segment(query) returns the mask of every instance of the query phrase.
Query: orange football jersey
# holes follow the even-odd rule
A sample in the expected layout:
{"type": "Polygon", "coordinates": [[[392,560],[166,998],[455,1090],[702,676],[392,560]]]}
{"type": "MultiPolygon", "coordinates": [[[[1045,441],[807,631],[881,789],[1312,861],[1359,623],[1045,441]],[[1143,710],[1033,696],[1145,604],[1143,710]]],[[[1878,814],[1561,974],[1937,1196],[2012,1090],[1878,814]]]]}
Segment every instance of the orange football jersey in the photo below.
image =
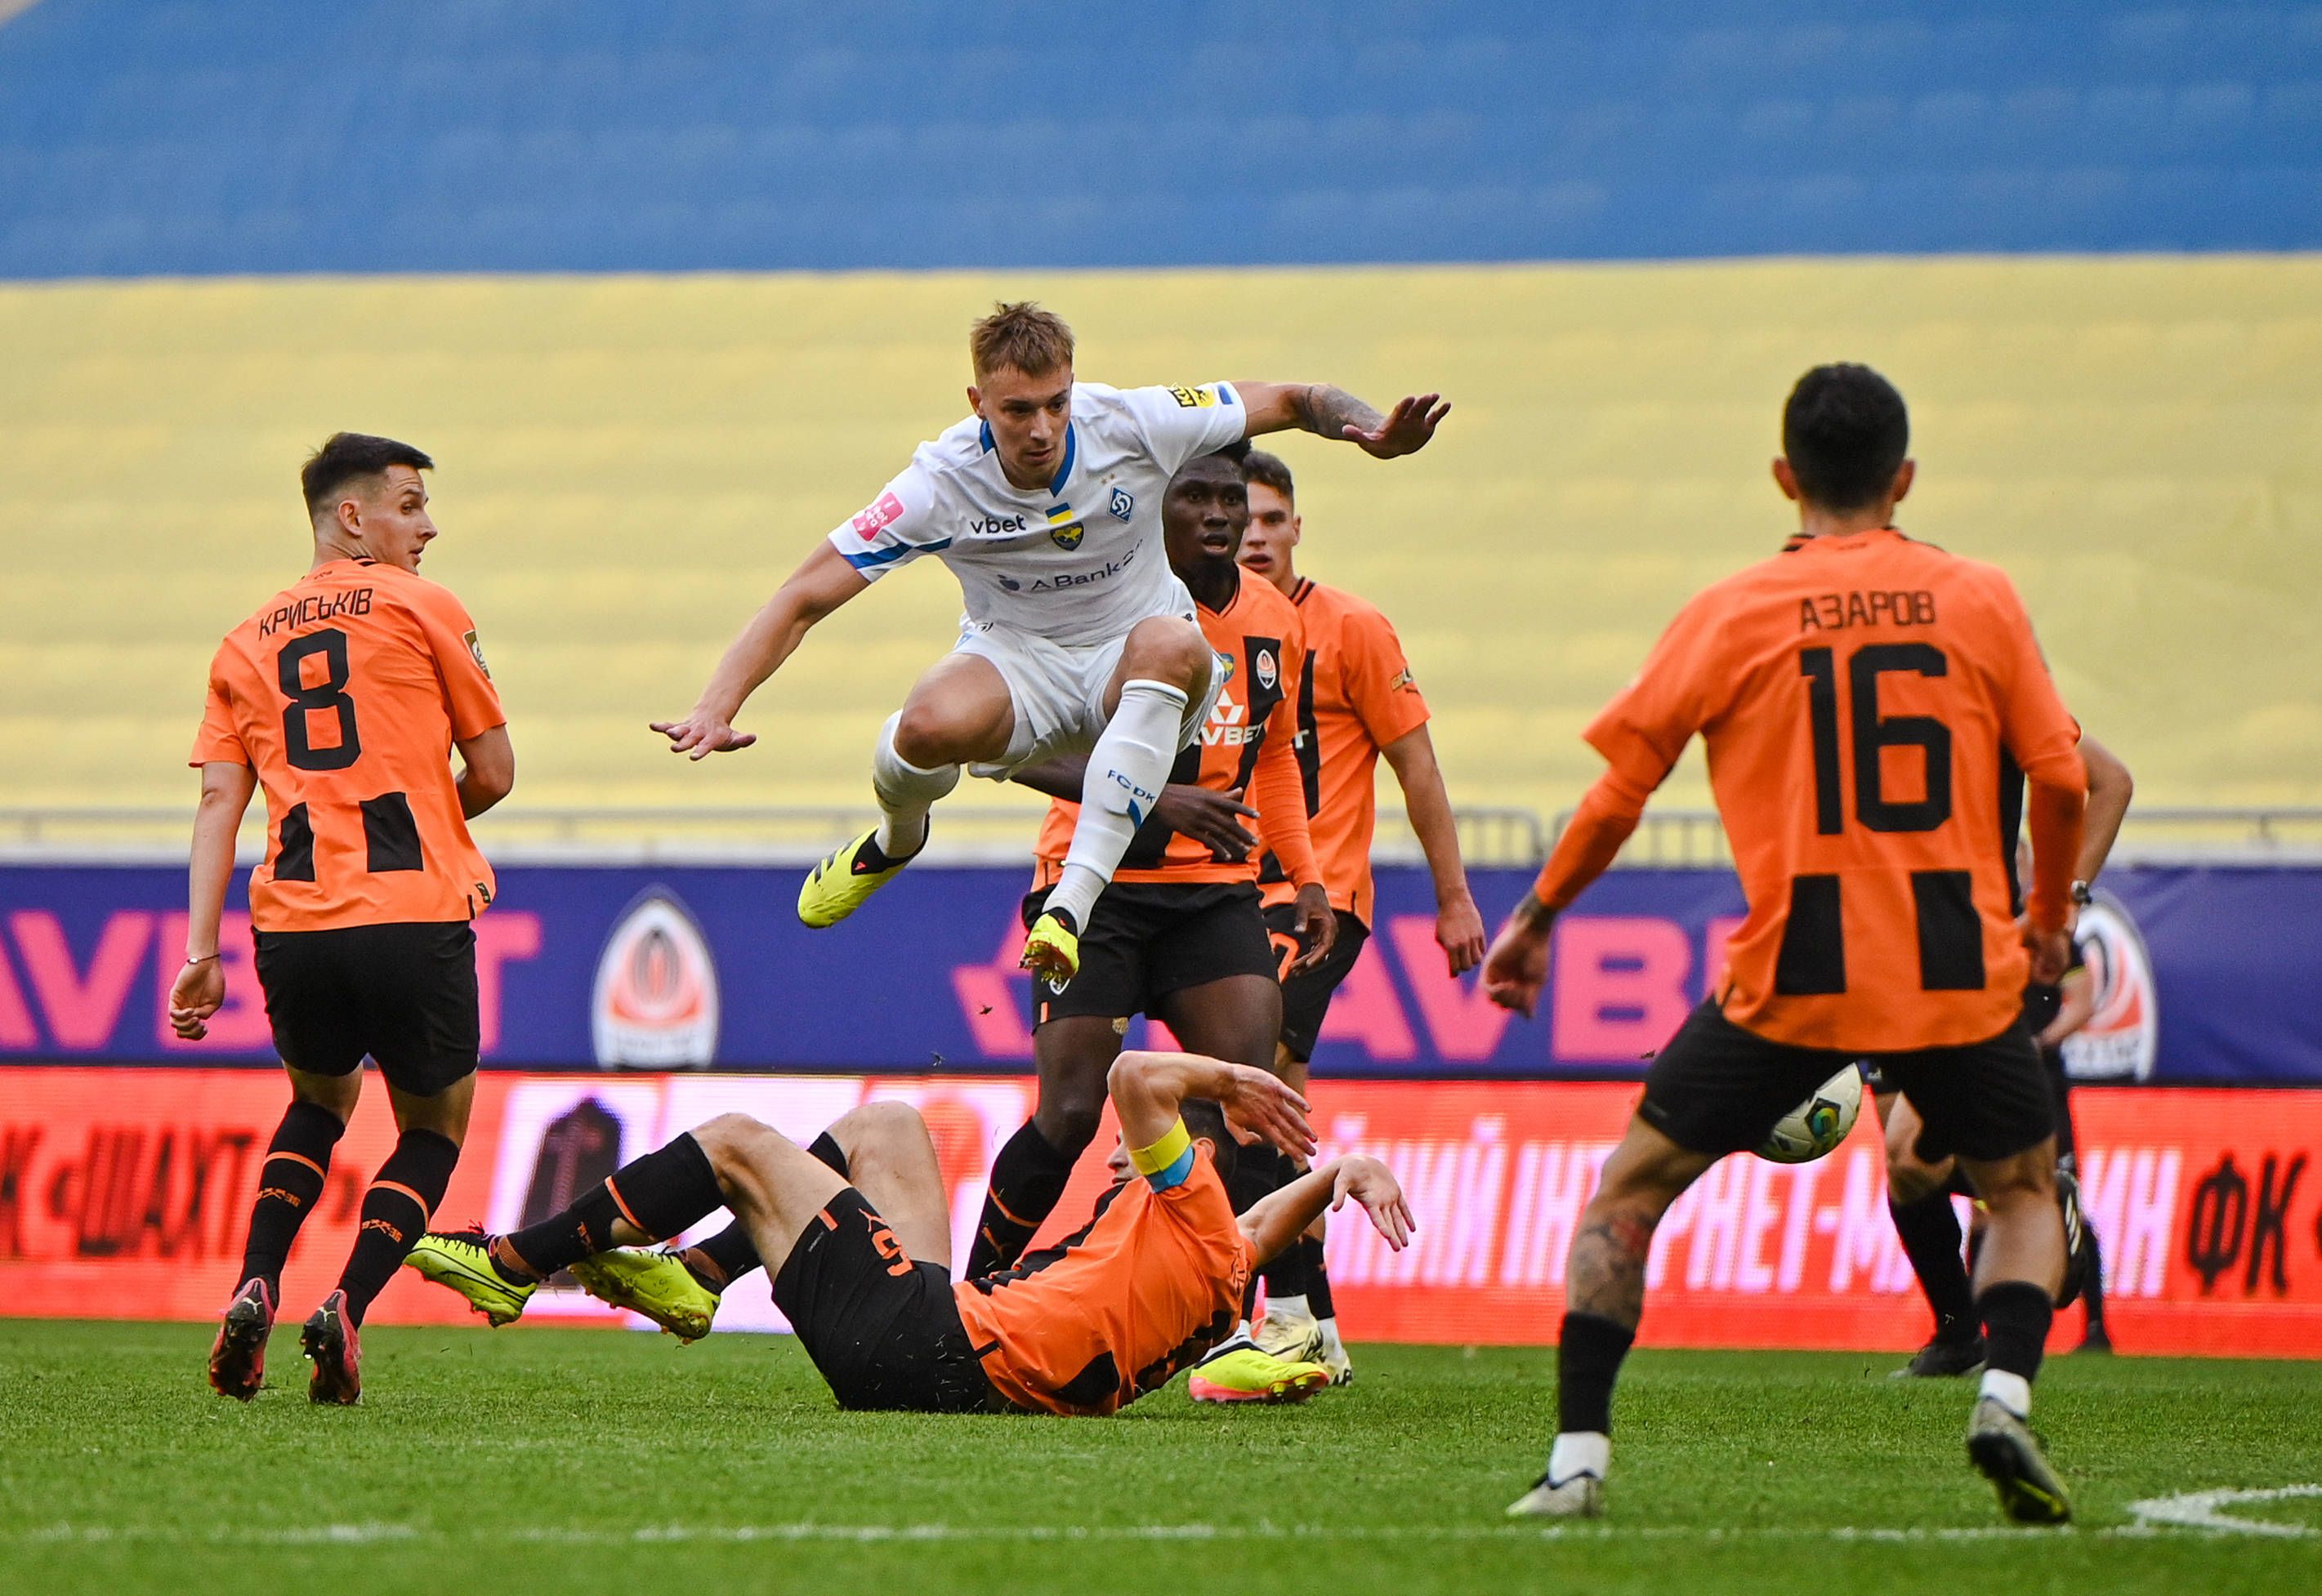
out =
{"type": "MultiPolygon", "coordinates": [[[[1226,679],[1197,744],[1182,752],[1167,780],[1222,792],[1240,790],[1245,803],[1260,813],[1254,827],[1261,849],[1240,860],[1224,859],[1204,845],[1150,818],[1136,833],[1112,880],[1126,882],[1214,883],[1257,880],[1259,852],[1277,853],[1303,880],[1318,880],[1295,750],[1294,716],[1306,643],[1298,612],[1271,583],[1239,571],[1239,587],[1221,612],[1197,604],[1197,619],[1226,679]]],[[[1035,889],[1055,885],[1066,856],[1080,807],[1076,801],[1053,799],[1036,844],[1035,889]]]]}
{"type": "Polygon", "coordinates": [[[1115,1189],[1092,1225],[1055,1248],[1030,1254],[1009,1270],[955,1285],[961,1318],[995,1389],[1018,1408],[1065,1414],[1105,1415],[1152,1391],[1233,1332],[1252,1261],[1223,1182],[1204,1149],[1187,1181],[1158,1193],[1141,1177],[1115,1189]]]}
{"type": "MultiPolygon", "coordinates": [[[[1371,854],[1376,818],[1375,772],[1381,750],[1426,723],[1431,716],[1394,629],[1379,609],[1350,594],[1302,578],[1289,596],[1303,624],[1307,644],[1296,710],[1298,760],[1317,862],[1332,906],[1369,925],[1375,908],[1371,854]]],[[[1296,889],[1271,857],[1261,867],[1262,889],[1268,906],[1291,900],[1296,889]]]]}
{"type": "Polygon", "coordinates": [[[275,597],[224,639],[211,665],[206,710],[189,762],[234,762],[251,767],[266,794],[270,836],[266,857],[249,880],[252,926],[262,931],[304,931],[387,923],[466,921],[490,902],[496,879],[466,828],[449,760],[454,744],[506,723],[471,619],[450,591],[399,568],[359,559],[329,561],[275,597]]]}
{"type": "Polygon", "coordinates": [[[2055,786],[2085,785],[2076,724],[2057,694],[2016,590],[1998,568],[1951,554],[1888,528],[1837,537],[1795,538],[1784,552],[1705,590],[1682,609],[1633,680],[1584,733],[1620,778],[1647,791],[1660,782],[1696,730],[1705,735],[1712,785],[1749,904],[1718,991],[1727,1019],[1771,1040],[1819,1048],[1877,1053],[1982,1042],[2005,1029],[2019,1012],[2028,969],[2011,905],[2012,814],[2003,792],[2026,771],[2055,786]]]}

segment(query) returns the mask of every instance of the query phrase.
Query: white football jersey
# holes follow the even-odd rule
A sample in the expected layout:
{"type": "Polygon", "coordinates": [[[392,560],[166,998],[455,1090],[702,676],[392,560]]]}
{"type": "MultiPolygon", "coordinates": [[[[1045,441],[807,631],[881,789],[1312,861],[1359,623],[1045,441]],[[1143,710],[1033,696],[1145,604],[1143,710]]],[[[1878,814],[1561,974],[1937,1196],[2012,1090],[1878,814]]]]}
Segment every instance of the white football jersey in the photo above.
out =
{"type": "Polygon", "coordinates": [[[962,583],[967,625],[1001,624],[1073,647],[1119,639],[1141,618],[1193,612],[1192,600],[1167,564],[1162,536],[1162,502],[1166,485],[1186,461],[1243,438],[1247,411],[1230,385],[1220,382],[1200,387],[1117,388],[1075,382],[1061,463],[1050,483],[1031,490],[1018,489],[1006,479],[987,424],[973,415],[915,451],[912,461],[869,506],[830,534],[830,542],[855,570],[873,580],[924,555],[938,556],[962,583]]]}

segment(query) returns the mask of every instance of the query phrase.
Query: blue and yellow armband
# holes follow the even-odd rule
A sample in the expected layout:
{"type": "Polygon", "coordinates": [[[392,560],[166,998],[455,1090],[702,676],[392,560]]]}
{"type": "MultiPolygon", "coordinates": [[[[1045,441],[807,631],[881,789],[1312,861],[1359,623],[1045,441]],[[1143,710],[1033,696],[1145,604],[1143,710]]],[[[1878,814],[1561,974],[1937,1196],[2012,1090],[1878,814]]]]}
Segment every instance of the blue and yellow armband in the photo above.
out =
{"type": "Polygon", "coordinates": [[[1181,1117],[1163,1137],[1146,1148],[1130,1150],[1129,1158],[1132,1166],[1147,1179],[1155,1191],[1166,1191],[1184,1183],[1190,1177],[1195,1162],[1192,1136],[1181,1117]]]}

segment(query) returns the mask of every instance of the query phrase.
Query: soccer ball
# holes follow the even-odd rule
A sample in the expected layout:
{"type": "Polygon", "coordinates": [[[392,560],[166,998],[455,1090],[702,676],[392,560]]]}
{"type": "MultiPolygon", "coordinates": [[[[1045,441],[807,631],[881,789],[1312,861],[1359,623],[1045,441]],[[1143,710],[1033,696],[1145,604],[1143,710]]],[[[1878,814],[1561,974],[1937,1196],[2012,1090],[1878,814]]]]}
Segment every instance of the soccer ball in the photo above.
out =
{"type": "Polygon", "coordinates": [[[1779,1163],[1803,1163],[1824,1157],[1844,1141],[1858,1118],[1862,1100],[1862,1083],[1859,1069],[1851,1063],[1833,1076],[1778,1123],[1755,1153],[1761,1158],[1779,1163]]]}

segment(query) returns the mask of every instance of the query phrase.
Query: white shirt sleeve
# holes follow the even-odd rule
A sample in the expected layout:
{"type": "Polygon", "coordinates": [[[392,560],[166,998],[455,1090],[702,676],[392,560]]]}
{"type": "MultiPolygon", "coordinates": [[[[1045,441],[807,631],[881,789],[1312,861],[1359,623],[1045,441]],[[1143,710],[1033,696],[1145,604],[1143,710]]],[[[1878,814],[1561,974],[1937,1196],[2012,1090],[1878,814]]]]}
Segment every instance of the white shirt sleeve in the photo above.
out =
{"type": "Polygon", "coordinates": [[[1195,387],[1150,387],[1121,390],[1120,399],[1140,429],[1158,465],[1171,476],[1191,460],[1241,440],[1247,434],[1248,413],[1231,385],[1221,381],[1195,387]]]}
{"type": "Polygon", "coordinates": [[[872,581],[923,556],[949,547],[952,538],[935,530],[933,484],[916,463],[892,479],[873,502],[829,534],[828,542],[866,581],[872,581]]]}

